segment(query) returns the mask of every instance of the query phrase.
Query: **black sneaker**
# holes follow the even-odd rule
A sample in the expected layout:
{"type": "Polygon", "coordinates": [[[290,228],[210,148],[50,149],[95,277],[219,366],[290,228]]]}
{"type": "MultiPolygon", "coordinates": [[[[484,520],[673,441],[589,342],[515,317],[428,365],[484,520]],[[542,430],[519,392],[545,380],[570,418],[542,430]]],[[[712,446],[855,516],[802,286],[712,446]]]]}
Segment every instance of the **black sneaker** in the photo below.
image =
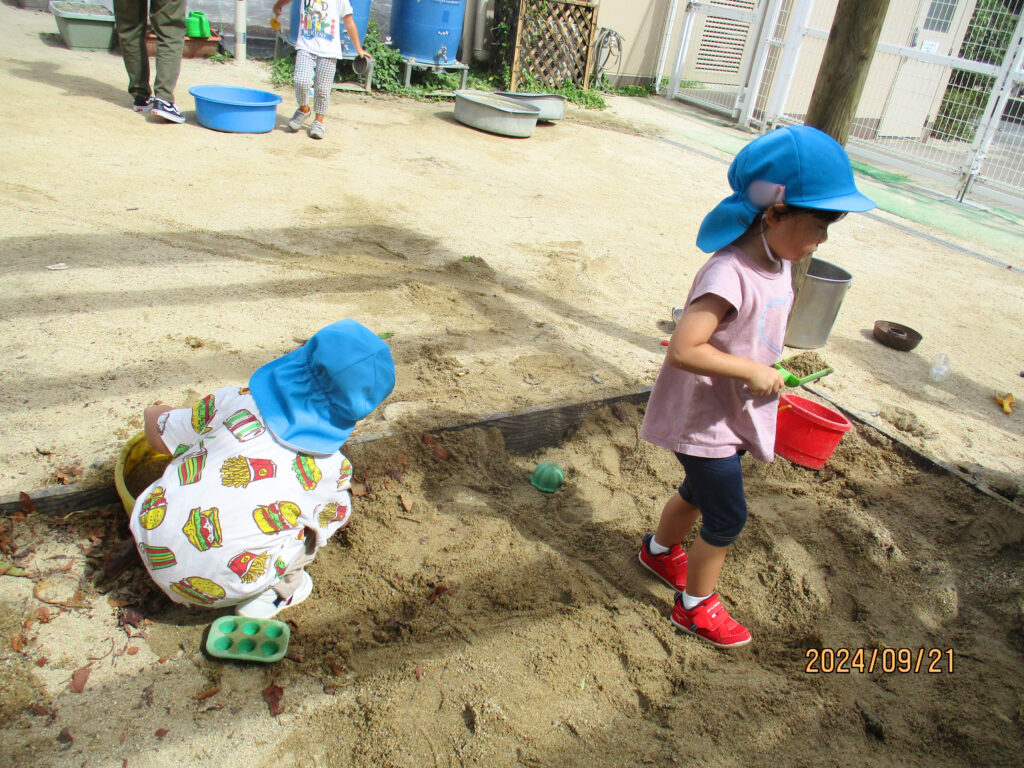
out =
{"type": "Polygon", "coordinates": [[[132,107],[132,110],[138,113],[150,113],[153,107],[153,97],[139,97],[134,100],[132,107]]]}
{"type": "Polygon", "coordinates": [[[185,123],[185,118],[175,105],[159,98],[153,98],[151,112],[156,115],[168,121],[175,123],[185,123]]]}

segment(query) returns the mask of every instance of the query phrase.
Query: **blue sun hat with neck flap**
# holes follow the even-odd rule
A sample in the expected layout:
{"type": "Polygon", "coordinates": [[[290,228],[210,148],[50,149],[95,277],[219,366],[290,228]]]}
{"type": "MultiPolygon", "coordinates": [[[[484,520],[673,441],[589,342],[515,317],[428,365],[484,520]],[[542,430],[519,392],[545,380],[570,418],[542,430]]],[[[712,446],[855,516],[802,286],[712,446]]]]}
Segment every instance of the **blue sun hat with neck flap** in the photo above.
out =
{"type": "Polygon", "coordinates": [[[846,212],[862,212],[874,209],[875,203],[856,189],[850,161],[843,147],[826,133],[809,126],[787,126],[767,133],[748,143],[736,156],[729,167],[728,180],[734,192],[705,216],[697,235],[697,247],[709,254],[728,245],[742,235],[755,220],[758,214],[775,203],[782,203],[811,209],[846,212]]]}
{"type": "Polygon", "coordinates": [[[395,385],[395,368],[390,349],[377,335],[355,320],[345,319],[324,327],[297,349],[259,368],[250,378],[249,387],[267,427],[280,442],[299,452],[329,454],[338,451],[351,434],[357,421],[365,417],[390,395],[395,385]]]}

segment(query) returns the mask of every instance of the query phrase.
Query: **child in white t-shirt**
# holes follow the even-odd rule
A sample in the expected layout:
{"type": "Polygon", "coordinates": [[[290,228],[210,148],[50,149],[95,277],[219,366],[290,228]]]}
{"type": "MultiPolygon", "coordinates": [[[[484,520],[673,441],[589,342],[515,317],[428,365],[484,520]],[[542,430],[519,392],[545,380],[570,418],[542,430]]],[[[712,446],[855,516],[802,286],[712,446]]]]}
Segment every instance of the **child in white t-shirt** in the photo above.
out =
{"type": "Polygon", "coordinates": [[[288,124],[291,131],[299,131],[313,113],[314,119],[309,132],[310,138],[321,139],[325,136],[324,121],[329,105],[338,59],[342,57],[340,34],[343,25],[359,57],[369,60],[373,58],[362,47],[349,0],[276,0],[273,9],[274,18],[279,17],[284,7],[295,1],[301,2],[299,29],[297,33],[295,69],[293,79],[298,107],[288,124]],[[308,103],[310,86],[314,88],[314,102],[311,110],[308,103]]]}
{"type": "Polygon", "coordinates": [[[705,217],[698,232],[697,247],[713,255],[697,273],[647,406],[641,436],[649,442],[673,451],[685,469],[685,480],[664,506],[656,532],[645,535],[639,555],[640,562],[677,591],[671,621],[678,627],[719,648],[735,648],[751,642],[750,632],[731,617],[714,592],[730,544],[738,537],[748,519],[739,456],[746,451],[760,461],[773,461],[778,394],[784,382],[773,364],[780,360],[793,295],[789,264],[809,257],[826,238],[829,225],[850,211],[869,211],[875,204],[856,189],[849,159],[841,145],[822,131],[806,126],[791,126],[770,132],[745,145],[729,167],[728,180],[734,192],[705,217]],[[700,533],[687,553],[680,545],[700,517],[700,533]]]}
{"type": "Polygon", "coordinates": [[[320,330],[298,349],[257,369],[246,387],[225,387],[203,398],[189,410],[152,405],[145,412],[145,436],[155,450],[174,456],[162,476],[138,496],[129,524],[142,559],[153,580],[175,602],[204,607],[234,606],[238,615],[265,619],[308,598],[314,584],[304,569],[335,532],[349,521],[352,466],[340,450],[355,426],[390,394],[395,384],[394,364],[388,346],[359,322],[344,319],[320,330]]]}

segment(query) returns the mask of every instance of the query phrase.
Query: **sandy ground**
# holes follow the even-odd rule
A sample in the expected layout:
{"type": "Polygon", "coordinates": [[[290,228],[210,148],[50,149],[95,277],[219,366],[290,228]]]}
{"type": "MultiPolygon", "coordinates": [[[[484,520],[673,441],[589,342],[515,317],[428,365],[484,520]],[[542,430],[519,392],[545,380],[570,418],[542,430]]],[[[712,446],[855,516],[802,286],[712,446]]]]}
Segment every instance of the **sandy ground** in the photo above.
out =
{"type": "MultiPolygon", "coordinates": [[[[214,662],[199,651],[210,615],[179,610],[151,591],[135,566],[114,577],[110,555],[125,533],[119,509],[95,510],[59,522],[16,516],[1,522],[0,549],[29,575],[0,577],[4,751],[15,765],[225,765],[243,750],[248,764],[377,765],[753,765],[782,750],[793,765],[1016,765],[1022,733],[1020,507],[985,496],[911,458],[872,430],[848,434],[828,469],[815,473],[782,462],[750,468],[751,524],[725,571],[722,596],[756,635],[751,650],[724,656],[676,634],[667,620],[671,594],[640,572],[634,550],[680,476],[672,458],[636,441],[637,410],[598,413],[567,444],[532,457],[509,456],[494,433],[450,435],[451,461],[436,463],[418,438],[422,430],[473,421],[488,413],[630,393],[653,382],[670,317],[703,260],[692,244],[701,216],[726,193],[725,164],[746,135],[653,101],[615,99],[603,114],[570,109],[568,119],[518,141],[476,132],[453,121],[451,106],[337,93],[322,143],[282,130],[293,100],[285,88],[276,131],[258,136],[215,133],[196,125],[188,86],[212,82],[268,88],[266,66],[185,61],[177,93],[189,124],[162,125],[131,113],[119,56],[64,49],[50,16],[1,5],[6,36],[0,91],[6,105],[46,104],[46,112],[0,111],[3,224],[0,395],[0,496],[66,483],[108,484],[116,452],[155,399],[181,405],[248,374],[328,322],[350,315],[387,334],[399,368],[396,392],[359,434],[391,434],[348,451],[368,488],[351,525],[311,568],[318,590],[293,615],[290,659],[268,667],[214,662]],[[892,649],[889,668],[845,674],[807,673],[808,649],[892,649]],[[567,466],[568,485],[548,498],[525,482],[541,457],[567,466]],[[900,673],[894,655],[923,650],[924,671],[900,673]],[[72,672],[90,669],[83,692],[73,692],[72,672]],[[281,715],[268,704],[277,685],[283,692],[281,715]]],[[[921,227],[884,212],[839,223],[819,254],[855,275],[821,358],[837,369],[817,390],[929,456],[960,466],[1014,498],[1024,478],[1024,421],[996,406],[994,391],[1021,390],[1024,275],[975,257],[1024,267],[1018,223],[999,219],[1000,240],[972,234],[969,226],[921,227]],[[913,353],[894,352],[870,338],[877,319],[903,321],[925,336],[913,353]],[[948,353],[954,372],[942,383],[928,380],[930,359],[948,353]]],[[[868,195],[894,193],[866,177],[857,181],[868,195]]],[[[992,219],[972,210],[970,224],[984,230],[992,219]]]]}

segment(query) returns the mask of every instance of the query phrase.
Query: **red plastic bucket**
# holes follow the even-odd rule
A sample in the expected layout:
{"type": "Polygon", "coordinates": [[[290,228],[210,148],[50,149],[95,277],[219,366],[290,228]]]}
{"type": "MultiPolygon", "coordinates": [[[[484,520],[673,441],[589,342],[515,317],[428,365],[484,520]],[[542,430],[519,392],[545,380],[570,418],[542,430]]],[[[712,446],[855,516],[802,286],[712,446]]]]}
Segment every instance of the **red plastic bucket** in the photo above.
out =
{"type": "Polygon", "coordinates": [[[851,429],[852,423],[841,414],[805,398],[786,393],[781,395],[776,430],[775,453],[793,462],[812,469],[820,469],[832,455],[842,436],[851,429]]]}

